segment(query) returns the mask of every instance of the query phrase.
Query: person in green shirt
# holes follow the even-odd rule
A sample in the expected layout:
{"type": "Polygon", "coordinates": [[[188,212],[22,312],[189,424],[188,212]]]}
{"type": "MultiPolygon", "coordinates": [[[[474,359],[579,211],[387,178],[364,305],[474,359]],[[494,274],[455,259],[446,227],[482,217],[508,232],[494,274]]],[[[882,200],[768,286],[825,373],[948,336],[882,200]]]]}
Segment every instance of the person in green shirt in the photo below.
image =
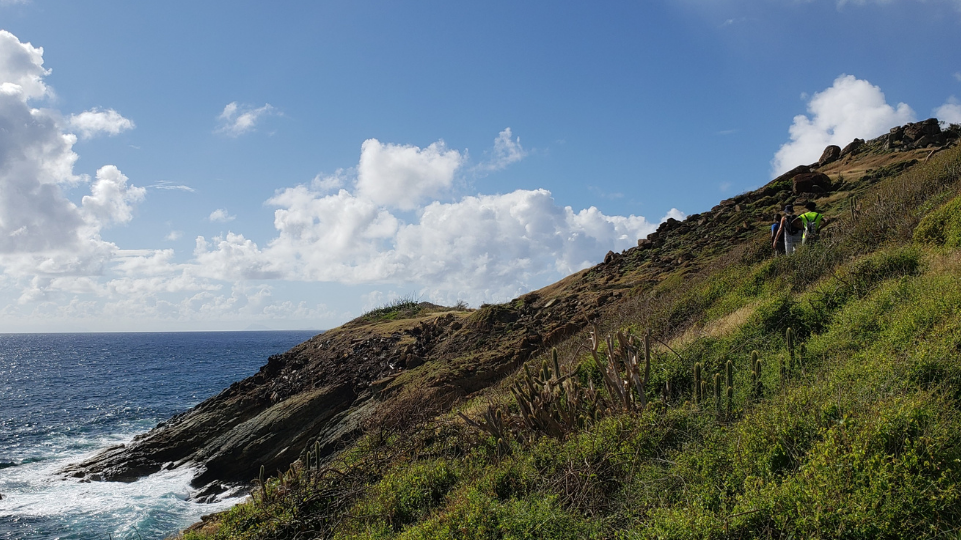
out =
{"type": "Polygon", "coordinates": [[[802,244],[813,243],[817,238],[820,229],[825,220],[822,215],[816,211],[816,205],[814,201],[808,201],[804,207],[807,211],[799,216],[802,226],[802,244]]]}

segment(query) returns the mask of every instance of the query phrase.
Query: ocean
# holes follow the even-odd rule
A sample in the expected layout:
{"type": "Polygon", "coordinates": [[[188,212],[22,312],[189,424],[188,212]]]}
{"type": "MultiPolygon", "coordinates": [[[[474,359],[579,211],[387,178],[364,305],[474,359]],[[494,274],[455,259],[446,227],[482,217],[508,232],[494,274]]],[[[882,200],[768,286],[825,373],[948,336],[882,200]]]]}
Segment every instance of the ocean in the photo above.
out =
{"type": "Polygon", "coordinates": [[[269,356],[283,351],[319,333],[315,331],[250,332],[32,334],[0,334],[0,539],[145,539],[162,539],[198,520],[201,515],[222,510],[240,501],[232,498],[205,505],[188,501],[191,471],[165,471],[132,483],[82,482],[60,478],[55,471],[105,447],[127,441],[173,415],[186,410],[258,370],[269,356]]]}

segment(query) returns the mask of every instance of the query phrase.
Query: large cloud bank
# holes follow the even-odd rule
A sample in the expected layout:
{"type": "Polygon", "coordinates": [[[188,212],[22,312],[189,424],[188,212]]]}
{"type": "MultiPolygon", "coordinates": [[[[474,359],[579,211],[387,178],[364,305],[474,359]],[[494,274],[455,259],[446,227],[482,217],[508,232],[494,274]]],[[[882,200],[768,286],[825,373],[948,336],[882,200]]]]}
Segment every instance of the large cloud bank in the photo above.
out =
{"type": "MultiPolygon", "coordinates": [[[[345,183],[344,177],[315,179],[313,183],[280,190],[268,203],[276,207],[274,225],[279,234],[262,249],[241,234],[230,234],[210,240],[198,237],[195,257],[205,276],[223,280],[274,279],[352,283],[400,283],[423,284],[426,294],[437,300],[461,299],[475,302],[506,299],[543,282],[539,277],[563,275],[592,265],[609,250],[622,250],[635,245],[637,239],[653,231],[657,224],[638,216],[607,216],[594,207],[578,211],[557,205],[548,190],[519,190],[506,194],[465,196],[453,202],[442,202],[433,198],[449,191],[466,158],[438,141],[425,148],[382,143],[372,138],[363,143],[351,189],[341,188],[330,194],[330,187],[345,183]]],[[[670,216],[683,216],[674,209],[670,216]]]]}
{"type": "MultiPolygon", "coordinates": [[[[357,165],[305,184],[278,190],[266,203],[274,208],[275,237],[260,247],[238,230],[213,238],[197,237],[194,253],[121,247],[100,237],[104,228],[120,225],[136,228],[136,208],[148,194],[114,165],[104,165],[91,175],[75,173],[77,140],[114,135],[135,128],[135,123],[111,108],[97,108],[69,115],[48,108],[52,93],[46,85],[43,50],[0,30],[0,295],[7,300],[0,308],[0,320],[100,322],[107,320],[173,321],[286,319],[317,320],[334,315],[324,304],[274,300],[272,280],[361,284],[402,284],[435,301],[501,301],[598,261],[609,250],[623,250],[657,226],[640,216],[607,216],[595,207],[579,210],[557,204],[548,190],[521,190],[500,194],[457,195],[458,177],[477,172],[492,173],[524,158],[528,153],[508,128],[498,134],[486,161],[471,166],[467,154],[438,141],[423,147],[370,140],[361,143],[357,165]],[[77,187],[90,192],[73,201],[64,194],[77,187]]],[[[256,109],[230,102],[221,114],[218,132],[233,138],[254,130],[260,118],[275,112],[269,104],[256,109]]],[[[223,207],[210,213],[209,222],[237,224],[223,207]]],[[[669,216],[684,217],[675,209],[669,216]]]]}
{"type": "MultiPolygon", "coordinates": [[[[77,136],[61,130],[59,114],[49,109],[33,108],[30,102],[47,98],[48,90],[42,79],[48,73],[43,66],[42,49],[20,41],[8,32],[0,30],[0,127],[0,225],[0,262],[10,276],[79,274],[99,267],[116,247],[101,240],[99,234],[102,228],[111,224],[128,222],[132,217],[132,205],[144,198],[144,190],[127,184],[127,178],[116,167],[108,165],[97,171],[95,180],[74,174],[73,167],[78,157],[73,149],[77,136]],[[64,197],[61,186],[90,183],[91,194],[83,197],[80,206],[64,197]]],[[[87,125],[91,134],[99,129],[87,125]]]]}

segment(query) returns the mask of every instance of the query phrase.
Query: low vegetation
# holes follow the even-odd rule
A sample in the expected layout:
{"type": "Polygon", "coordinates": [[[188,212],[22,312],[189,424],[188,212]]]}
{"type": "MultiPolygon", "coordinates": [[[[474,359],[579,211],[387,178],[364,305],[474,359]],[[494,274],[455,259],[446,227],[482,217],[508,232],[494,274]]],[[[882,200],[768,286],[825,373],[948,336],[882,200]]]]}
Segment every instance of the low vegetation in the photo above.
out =
{"type": "MultiPolygon", "coordinates": [[[[591,333],[581,333],[524,365],[513,376],[455,405],[455,410],[395,429],[377,426],[330,463],[317,463],[308,453],[285,473],[259,480],[250,500],[184,534],[183,539],[386,538],[957,538],[961,532],[961,253],[961,147],[956,147],[832,203],[831,222],[818,243],[788,257],[771,258],[763,231],[702,271],[639,289],[591,333]]],[[[411,299],[364,315],[371,320],[400,316],[418,305],[411,299]]],[[[472,316],[478,325],[497,315],[490,309],[472,316]]]]}

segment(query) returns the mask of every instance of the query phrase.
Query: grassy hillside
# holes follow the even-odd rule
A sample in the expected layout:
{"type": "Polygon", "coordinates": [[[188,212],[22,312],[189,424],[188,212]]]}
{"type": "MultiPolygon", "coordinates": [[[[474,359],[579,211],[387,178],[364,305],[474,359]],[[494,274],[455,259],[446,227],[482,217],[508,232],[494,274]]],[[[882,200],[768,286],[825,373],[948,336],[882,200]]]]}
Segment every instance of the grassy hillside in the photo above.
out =
{"type": "MultiPolygon", "coordinates": [[[[818,243],[789,256],[772,258],[763,219],[784,200],[780,186],[769,186],[713,212],[710,219],[694,216],[650,248],[622,254],[553,288],[593,282],[593,290],[612,290],[595,328],[554,339],[555,358],[547,347],[508,376],[468,393],[437,415],[423,376],[401,375],[387,384],[396,387],[393,405],[368,422],[363,436],[328,463],[307,452],[283,475],[264,470],[249,502],[207,519],[182,536],[187,540],[225,538],[957,538],[961,532],[961,242],[961,147],[955,146],[914,163],[876,152],[877,167],[839,162],[829,172],[839,188],[819,199],[831,221],[818,243]],[[626,393],[605,382],[614,374],[628,379],[626,393]]],[[[456,312],[456,325],[497,325],[496,305],[470,313],[456,312]]],[[[354,324],[396,324],[393,317],[376,314],[354,324]]],[[[479,357],[492,344],[472,341],[479,357]]],[[[449,368],[427,364],[409,373],[449,368]]],[[[551,297],[550,287],[533,297],[551,297]]]]}

